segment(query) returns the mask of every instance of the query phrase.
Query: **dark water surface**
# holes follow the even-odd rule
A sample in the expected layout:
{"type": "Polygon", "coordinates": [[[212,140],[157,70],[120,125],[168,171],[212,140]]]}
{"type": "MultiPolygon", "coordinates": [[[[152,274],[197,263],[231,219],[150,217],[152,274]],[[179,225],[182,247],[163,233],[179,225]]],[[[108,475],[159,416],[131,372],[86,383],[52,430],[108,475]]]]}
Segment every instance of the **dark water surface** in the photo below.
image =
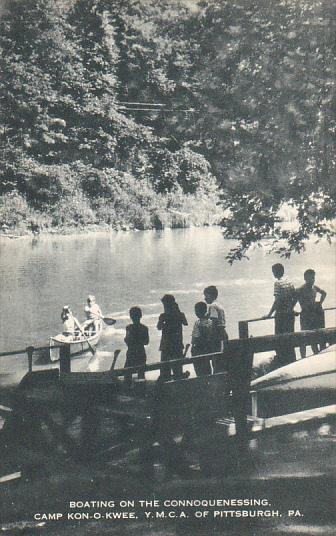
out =
{"type": "MultiPolygon", "coordinates": [[[[165,292],[173,293],[190,322],[185,332],[185,341],[189,341],[194,318],[193,305],[202,298],[202,289],[211,283],[217,285],[227,317],[228,332],[231,338],[237,336],[237,325],[239,320],[257,317],[267,313],[272,302],[273,284],[271,265],[280,258],[267,254],[266,248],[258,248],[251,252],[250,258],[229,266],[225,260],[225,255],[235,242],[223,239],[220,228],[195,228],[195,229],[115,233],[108,234],[103,232],[86,235],[28,238],[14,240],[0,239],[1,256],[0,261],[1,274],[0,351],[24,348],[28,345],[48,344],[48,337],[61,331],[60,313],[63,305],[69,304],[78,318],[84,319],[83,310],[87,294],[94,293],[104,313],[113,315],[118,321],[115,327],[106,328],[100,343],[96,368],[103,368],[106,359],[110,365],[110,351],[120,347],[124,349],[124,329],[128,321],[128,308],[133,305],[141,305],[144,314],[143,322],[149,326],[151,342],[147,352],[149,362],[158,358],[159,334],[156,329],[157,318],[162,309],[160,299],[165,292]]],[[[284,262],[288,276],[297,286],[302,283],[304,270],[311,267],[317,271],[316,283],[328,292],[326,306],[335,305],[335,249],[325,243],[315,244],[311,242],[304,253],[284,262]]],[[[273,332],[272,321],[255,323],[251,329],[254,335],[273,332]]],[[[328,313],[327,324],[332,325],[336,319],[333,313],[328,313]]],[[[118,366],[122,366],[125,356],[124,350],[118,366]]]]}

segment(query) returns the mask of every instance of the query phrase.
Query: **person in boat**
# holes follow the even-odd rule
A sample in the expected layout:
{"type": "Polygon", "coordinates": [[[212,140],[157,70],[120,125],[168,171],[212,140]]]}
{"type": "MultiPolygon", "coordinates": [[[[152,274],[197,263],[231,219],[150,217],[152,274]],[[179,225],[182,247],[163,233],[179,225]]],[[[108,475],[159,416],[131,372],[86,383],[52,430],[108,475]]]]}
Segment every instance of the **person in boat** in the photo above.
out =
{"type": "Polygon", "coordinates": [[[86,316],[86,320],[82,326],[84,330],[90,334],[96,333],[99,329],[101,320],[103,316],[102,312],[99,306],[96,302],[96,299],[94,295],[89,295],[87,299],[87,303],[84,310],[86,316]]]}
{"type": "Polygon", "coordinates": [[[68,305],[65,305],[62,310],[61,317],[62,323],[63,321],[63,326],[62,335],[67,338],[74,340],[77,338],[78,334],[78,330],[77,326],[78,324],[78,320],[74,317],[70,308],[68,305]]]}
{"type": "MultiPolygon", "coordinates": [[[[142,313],[141,309],[135,306],[130,309],[129,314],[133,324],[129,324],[126,328],[126,335],[124,340],[128,348],[127,350],[126,357],[125,368],[136,366],[145,365],[146,363],[146,355],[145,346],[149,344],[149,335],[147,326],[141,323],[142,313]]],[[[145,380],[145,374],[144,369],[138,371],[138,379],[145,380]]],[[[130,372],[124,379],[130,384],[133,376],[130,372]]]]}
{"type": "MultiPolygon", "coordinates": [[[[205,301],[208,305],[207,318],[212,322],[212,352],[223,352],[225,343],[228,339],[228,335],[226,331],[226,319],[224,309],[218,302],[218,289],[212,285],[205,288],[203,292],[205,301]]],[[[217,356],[212,359],[213,371],[215,373],[222,372],[225,368],[225,360],[223,356],[217,356]]]]}
{"type": "MultiPolygon", "coordinates": [[[[319,329],[325,327],[325,323],[324,312],[322,308],[322,305],[326,297],[326,292],[315,285],[315,271],[312,269],[307,269],[304,273],[304,277],[305,283],[297,289],[298,300],[301,307],[300,318],[300,322],[301,330],[310,330],[319,329]],[[320,295],[320,300],[316,299],[318,294],[320,295]]],[[[314,344],[310,347],[315,354],[325,348],[324,344],[314,344]]],[[[306,347],[302,346],[300,349],[301,358],[306,358],[306,347]]]]}
{"type": "Polygon", "coordinates": [[[160,314],[159,320],[156,328],[162,332],[160,346],[159,348],[161,352],[161,361],[167,364],[161,368],[160,379],[162,381],[170,381],[172,372],[174,379],[185,378],[182,368],[182,364],[173,364],[171,367],[168,362],[172,360],[183,359],[183,326],[187,326],[188,323],[184,313],[180,311],[178,304],[177,304],[173,295],[165,294],[161,300],[164,308],[164,312],[160,314]]]}
{"type": "MultiPolygon", "coordinates": [[[[274,312],[275,324],[275,335],[295,332],[294,331],[295,318],[294,307],[297,301],[297,294],[293,284],[285,276],[284,266],[280,263],[277,263],[272,266],[272,272],[275,279],[274,288],[274,301],[268,314],[262,318],[271,318],[274,312]]],[[[278,366],[283,366],[296,361],[295,347],[282,342],[277,349],[276,361],[278,366]]]]}
{"type": "MultiPolygon", "coordinates": [[[[212,349],[212,321],[207,316],[207,304],[204,302],[197,302],[195,305],[195,313],[197,317],[193,327],[191,345],[191,355],[194,356],[211,353],[212,349]]],[[[193,363],[196,375],[198,376],[211,375],[212,371],[210,360],[210,358],[206,359],[202,359],[193,363]]]]}

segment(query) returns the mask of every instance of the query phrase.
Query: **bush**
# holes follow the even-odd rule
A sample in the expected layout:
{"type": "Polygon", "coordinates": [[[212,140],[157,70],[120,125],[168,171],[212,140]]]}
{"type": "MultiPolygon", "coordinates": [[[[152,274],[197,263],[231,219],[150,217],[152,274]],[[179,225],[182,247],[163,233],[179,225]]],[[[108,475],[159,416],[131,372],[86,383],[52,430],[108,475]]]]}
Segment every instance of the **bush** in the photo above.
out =
{"type": "Polygon", "coordinates": [[[51,223],[51,218],[48,214],[37,211],[30,207],[24,196],[16,191],[13,191],[0,196],[0,226],[7,226],[17,232],[38,231],[50,227],[51,223]]]}
{"type": "Polygon", "coordinates": [[[70,197],[70,196],[65,197],[56,203],[52,208],[52,226],[73,225],[86,225],[96,223],[96,216],[84,194],[79,193],[70,197]]]}
{"type": "Polygon", "coordinates": [[[26,200],[22,195],[15,191],[5,194],[0,197],[0,225],[6,225],[12,228],[16,227],[24,221],[29,219],[31,213],[30,209],[26,200]]]}

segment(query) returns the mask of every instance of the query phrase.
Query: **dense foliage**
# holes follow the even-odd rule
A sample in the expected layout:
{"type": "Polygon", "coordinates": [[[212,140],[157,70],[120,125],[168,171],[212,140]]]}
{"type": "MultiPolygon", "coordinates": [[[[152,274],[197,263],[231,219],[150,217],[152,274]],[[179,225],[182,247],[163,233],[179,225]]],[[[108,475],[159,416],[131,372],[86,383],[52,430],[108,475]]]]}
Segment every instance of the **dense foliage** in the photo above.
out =
{"type": "Polygon", "coordinates": [[[168,225],[213,223],[221,212],[224,235],[241,239],[239,247],[231,252],[229,260],[241,257],[251,244],[266,236],[274,237],[279,253],[301,248],[309,235],[332,237],[330,223],[335,213],[335,158],[333,152],[334,119],[331,110],[334,105],[333,8],[329,0],[259,0],[255,2],[240,0],[165,0],[158,2],[154,0],[12,0],[1,19],[0,43],[2,54],[1,129],[2,137],[0,219],[8,225],[18,227],[20,223],[47,228],[74,225],[106,224],[115,227],[158,228],[168,225]],[[279,208],[284,202],[293,205],[299,225],[288,229],[279,224],[279,208]],[[160,103],[154,110],[143,104],[126,103],[160,103]]]}

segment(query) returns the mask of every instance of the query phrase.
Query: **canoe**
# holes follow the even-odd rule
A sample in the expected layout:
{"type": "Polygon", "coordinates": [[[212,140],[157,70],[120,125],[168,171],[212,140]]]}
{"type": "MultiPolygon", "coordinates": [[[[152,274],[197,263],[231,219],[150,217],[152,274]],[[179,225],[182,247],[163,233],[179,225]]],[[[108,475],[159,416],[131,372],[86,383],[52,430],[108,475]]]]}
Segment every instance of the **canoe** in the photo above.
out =
{"type": "Polygon", "coordinates": [[[60,346],[67,344],[71,345],[70,346],[70,356],[77,356],[85,353],[90,350],[89,346],[88,341],[92,347],[96,347],[98,343],[103,329],[103,325],[101,321],[98,324],[98,331],[86,337],[86,339],[80,334],[72,341],[72,337],[68,337],[63,335],[62,333],[50,338],[49,347],[49,356],[51,361],[55,361],[59,360],[59,348],[53,348],[60,346]]]}
{"type": "Polygon", "coordinates": [[[303,411],[318,407],[334,404],[335,398],[336,372],[336,344],[317,354],[297,361],[273,371],[251,382],[251,386],[258,408],[258,416],[265,417],[272,417],[298,411],[303,411]]]}

